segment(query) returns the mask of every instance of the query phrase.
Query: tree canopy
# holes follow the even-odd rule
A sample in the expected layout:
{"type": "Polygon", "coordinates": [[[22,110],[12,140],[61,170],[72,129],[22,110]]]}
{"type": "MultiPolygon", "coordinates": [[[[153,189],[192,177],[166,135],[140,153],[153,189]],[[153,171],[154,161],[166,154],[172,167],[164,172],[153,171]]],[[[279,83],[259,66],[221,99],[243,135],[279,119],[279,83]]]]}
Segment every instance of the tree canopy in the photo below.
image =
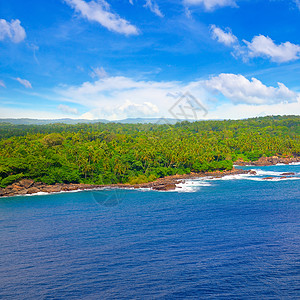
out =
{"type": "Polygon", "coordinates": [[[228,170],[232,168],[233,162],[239,159],[254,161],[263,156],[300,156],[300,116],[295,116],[275,117],[265,117],[242,120],[181,122],[174,125],[102,123],[70,125],[64,124],[36,125],[14,125],[6,123],[0,123],[0,186],[4,187],[13,182],[23,177],[29,178],[49,184],[60,183],[83,183],[100,184],[123,183],[139,183],[146,182],[169,175],[203,171],[228,170]]]}

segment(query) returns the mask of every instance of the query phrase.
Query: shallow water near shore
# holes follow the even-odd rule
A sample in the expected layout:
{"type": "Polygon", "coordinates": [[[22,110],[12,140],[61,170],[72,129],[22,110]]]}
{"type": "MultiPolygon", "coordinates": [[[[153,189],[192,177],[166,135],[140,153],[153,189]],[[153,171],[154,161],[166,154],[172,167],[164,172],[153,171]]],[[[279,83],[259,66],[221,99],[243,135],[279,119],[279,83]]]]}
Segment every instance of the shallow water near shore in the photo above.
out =
{"type": "Polygon", "coordinates": [[[300,250],[300,208],[299,165],[279,165],[268,167],[244,167],[258,171],[256,175],[240,175],[215,179],[205,178],[200,180],[186,181],[176,192],[162,192],[143,190],[117,190],[89,191],[48,195],[4,198],[0,199],[0,285],[0,298],[7,299],[156,299],[192,298],[213,299],[296,299],[300,296],[299,262],[300,250]],[[295,172],[294,179],[281,178],[284,172],[295,172]],[[263,180],[273,175],[276,180],[263,180]]]}

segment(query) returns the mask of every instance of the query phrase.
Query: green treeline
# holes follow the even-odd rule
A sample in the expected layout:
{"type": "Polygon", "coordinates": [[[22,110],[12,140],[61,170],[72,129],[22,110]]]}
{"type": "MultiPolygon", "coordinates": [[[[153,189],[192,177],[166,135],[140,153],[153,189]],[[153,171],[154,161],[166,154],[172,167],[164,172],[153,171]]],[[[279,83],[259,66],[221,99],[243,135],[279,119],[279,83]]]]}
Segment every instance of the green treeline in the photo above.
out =
{"type": "Polygon", "coordinates": [[[169,175],[203,171],[224,170],[231,169],[234,161],[240,158],[247,160],[256,160],[263,156],[300,156],[300,116],[290,116],[282,117],[278,116],[244,120],[183,122],[172,125],[103,123],[70,125],[62,124],[38,125],[13,125],[6,123],[0,124],[0,186],[5,187],[21,177],[29,178],[49,184],[59,183],[87,183],[100,184],[123,183],[139,183],[146,182],[169,175]]]}

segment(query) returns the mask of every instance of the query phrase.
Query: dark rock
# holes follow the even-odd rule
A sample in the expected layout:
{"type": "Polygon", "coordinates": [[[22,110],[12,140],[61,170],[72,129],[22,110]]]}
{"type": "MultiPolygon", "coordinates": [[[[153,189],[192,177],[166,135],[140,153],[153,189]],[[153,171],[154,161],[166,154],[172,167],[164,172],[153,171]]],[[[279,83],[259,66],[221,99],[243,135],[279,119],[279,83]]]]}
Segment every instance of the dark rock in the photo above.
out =
{"type": "Polygon", "coordinates": [[[257,175],[257,172],[253,170],[252,170],[248,173],[252,175],[257,175]]]}
{"type": "Polygon", "coordinates": [[[17,195],[24,195],[28,194],[28,190],[27,189],[23,189],[23,190],[18,191],[17,195]]]}
{"type": "Polygon", "coordinates": [[[17,183],[15,183],[10,186],[11,187],[13,191],[19,191],[24,189],[24,186],[21,186],[17,183]]]}
{"type": "Polygon", "coordinates": [[[285,172],[287,173],[283,173],[280,175],[284,176],[295,175],[295,173],[293,172],[285,172]]]}
{"type": "Polygon", "coordinates": [[[176,184],[174,183],[167,183],[165,184],[157,185],[152,188],[156,190],[161,190],[165,191],[174,190],[176,188],[176,184]]]}
{"type": "Polygon", "coordinates": [[[272,180],[276,178],[274,177],[267,177],[263,178],[263,180],[272,180]]]}
{"type": "Polygon", "coordinates": [[[53,185],[51,186],[46,186],[41,188],[40,191],[48,193],[53,193],[60,192],[62,190],[60,186],[53,185]]]}
{"type": "Polygon", "coordinates": [[[23,179],[19,181],[18,184],[23,187],[28,189],[29,188],[34,184],[34,181],[29,179],[23,179]]]}
{"type": "Polygon", "coordinates": [[[31,187],[27,190],[27,194],[34,194],[39,192],[41,191],[37,188],[35,187],[31,187]]]}

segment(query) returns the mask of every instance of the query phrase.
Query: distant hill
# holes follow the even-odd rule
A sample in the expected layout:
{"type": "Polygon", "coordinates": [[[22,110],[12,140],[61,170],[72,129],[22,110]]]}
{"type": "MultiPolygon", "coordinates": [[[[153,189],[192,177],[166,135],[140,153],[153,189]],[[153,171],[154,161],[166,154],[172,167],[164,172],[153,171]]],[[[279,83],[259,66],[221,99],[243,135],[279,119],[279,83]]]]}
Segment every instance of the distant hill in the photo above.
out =
{"type": "Polygon", "coordinates": [[[184,121],[185,120],[180,120],[168,118],[129,118],[121,120],[111,121],[103,119],[90,120],[86,119],[67,119],[69,118],[63,119],[38,119],[22,118],[18,119],[9,118],[5,119],[0,119],[0,123],[8,123],[18,125],[40,125],[60,123],[67,124],[90,123],[126,123],[131,124],[146,123],[171,124],[175,124],[175,123],[180,121],[184,121]]]}
{"type": "Polygon", "coordinates": [[[99,122],[104,123],[109,123],[109,121],[107,120],[101,119],[97,120],[77,119],[67,119],[69,118],[63,119],[37,119],[23,118],[17,119],[10,118],[6,119],[0,119],[0,123],[8,123],[18,125],[41,125],[59,123],[69,124],[88,123],[95,123],[99,122]]]}

